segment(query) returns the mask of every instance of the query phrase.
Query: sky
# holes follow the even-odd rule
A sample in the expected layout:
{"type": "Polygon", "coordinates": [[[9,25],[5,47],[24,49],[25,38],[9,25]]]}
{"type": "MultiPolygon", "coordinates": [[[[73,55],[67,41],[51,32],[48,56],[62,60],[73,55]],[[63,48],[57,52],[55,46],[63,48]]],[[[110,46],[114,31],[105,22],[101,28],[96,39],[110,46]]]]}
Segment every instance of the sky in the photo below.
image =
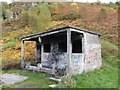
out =
{"type": "MultiPolygon", "coordinates": [[[[83,2],[97,2],[97,0],[74,0],[72,1],[83,2]]],[[[104,3],[115,2],[119,0],[99,0],[100,2],[104,3]]],[[[1,1],[6,1],[7,3],[11,3],[13,1],[11,0],[0,0],[1,1]]]]}

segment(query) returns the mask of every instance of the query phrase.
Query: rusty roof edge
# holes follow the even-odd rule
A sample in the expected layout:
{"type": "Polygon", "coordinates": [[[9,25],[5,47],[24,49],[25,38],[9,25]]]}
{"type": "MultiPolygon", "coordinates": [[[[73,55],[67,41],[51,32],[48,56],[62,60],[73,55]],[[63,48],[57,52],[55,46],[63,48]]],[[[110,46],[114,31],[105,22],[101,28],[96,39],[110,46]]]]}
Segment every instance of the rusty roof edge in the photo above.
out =
{"type": "Polygon", "coordinates": [[[21,41],[22,39],[31,37],[36,35],[40,35],[46,33],[48,33],[54,31],[63,29],[67,28],[71,28],[79,30],[93,34],[101,36],[102,34],[91,31],[87,30],[88,29],[83,29],[69,25],[65,26],[63,26],[61,27],[48,30],[41,32],[29,35],[21,37],[20,36],[21,41]]]}

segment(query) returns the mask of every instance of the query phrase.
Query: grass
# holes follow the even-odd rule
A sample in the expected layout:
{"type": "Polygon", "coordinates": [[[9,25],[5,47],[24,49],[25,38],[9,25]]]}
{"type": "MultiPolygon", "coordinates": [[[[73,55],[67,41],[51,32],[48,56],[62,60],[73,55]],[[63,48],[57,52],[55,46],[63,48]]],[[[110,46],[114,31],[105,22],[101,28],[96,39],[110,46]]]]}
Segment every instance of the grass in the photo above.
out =
{"type": "Polygon", "coordinates": [[[83,73],[85,74],[77,75],[76,75],[72,77],[76,80],[77,86],[76,84],[76,88],[117,88],[118,86],[118,70],[119,69],[108,66],[103,66],[101,69],[93,71],[94,72],[83,73]]]}
{"type": "Polygon", "coordinates": [[[21,84],[38,84],[38,86],[34,88],[48,88],[48,85],[53,84],[54,84],[56,83],[48,80],[48,79],[50,76],[46,74],[38,72],[34,72],[25,70],[11,69],[9,70],[4,70],[3,73],[17,73],[21,75],[29,77],[29,78],[24,81],[17,83],[13,85],[8,86],[10,85],[3,85],[3,88],[7,88],[8,87],[12,88],[16,85],[21,84]]]}

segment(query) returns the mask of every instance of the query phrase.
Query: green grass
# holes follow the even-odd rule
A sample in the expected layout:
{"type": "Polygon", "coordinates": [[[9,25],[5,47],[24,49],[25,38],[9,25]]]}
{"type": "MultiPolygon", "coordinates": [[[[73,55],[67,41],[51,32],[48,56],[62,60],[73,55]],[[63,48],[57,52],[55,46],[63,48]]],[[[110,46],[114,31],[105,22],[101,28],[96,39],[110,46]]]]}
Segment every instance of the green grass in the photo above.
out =
{"type": "Polygon", "coordinates": [[[38,86],[34,88],[50,88],[47,86],[51,84],[55,84],[57,83],[48,80],[50,76],[46,74],[38,72],[35,72],[24,70],[11,69],[9,70],[4,70],[3,73],[15,73],[25,76],[30,77],[24,81],[17,83],[11,86],[12,85],[8,86],[10,85],[3,85],[3,88],[7,88],[8,87],[12,88],[16,85],[21,84],[38,84],[38,86]]]}
{"type": "Polygon", "coordinates": [[[118,86],[118,70],[119,69],[108,66],[103,66],[101,69],[93,71],[94,72],[83,73],[85,74],[77,75],[73,76],[73,77],[76,81],[77,85],[75,86],[78,88],[117,88],[118,86]]]}

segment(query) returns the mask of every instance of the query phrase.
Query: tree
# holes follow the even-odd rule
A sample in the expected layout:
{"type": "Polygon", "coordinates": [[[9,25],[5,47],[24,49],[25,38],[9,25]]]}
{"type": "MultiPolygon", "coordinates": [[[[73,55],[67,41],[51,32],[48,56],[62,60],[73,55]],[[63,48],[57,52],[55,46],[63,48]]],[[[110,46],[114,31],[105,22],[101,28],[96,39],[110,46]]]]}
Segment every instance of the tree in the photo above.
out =
{"type": "Polygon", "coordinates": [[[9,4],[6,3],[8,2],[1,2],[1,6],[3,6],[1,8],[2,12],[1,10],[2,14],[1,12],[2,15],[1,15],[4,20],[8,18],[8,14],[10,13],[9,10],[6,9],[9,9],[9,4]]]}

